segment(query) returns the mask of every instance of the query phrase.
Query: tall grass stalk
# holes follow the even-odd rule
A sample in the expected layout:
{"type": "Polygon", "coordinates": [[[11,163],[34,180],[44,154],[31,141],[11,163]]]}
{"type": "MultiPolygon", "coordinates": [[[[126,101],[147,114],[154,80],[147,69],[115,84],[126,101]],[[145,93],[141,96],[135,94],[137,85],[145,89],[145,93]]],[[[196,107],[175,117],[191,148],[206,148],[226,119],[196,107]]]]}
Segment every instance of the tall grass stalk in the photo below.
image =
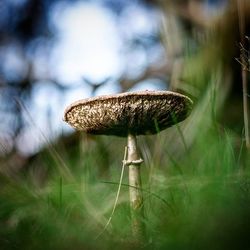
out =
{"type": "Polygon", "coordinates": [[[246,146],[249,150],[250,148],[249,125],[249,120],[248,99],[248,88],[247,84],[248,78],[248,72],[247,67],[248,63],[246,61],[246,53],[245,49],[244,49],[246,45],[245,28],[245,0],[237,0],[238,11],[239,25],[240,37],[241,41],[241,45],[243,48],[241,51],[240,57],[241,65],[242,87],[243,93],[243,104],[244,122],[245,136],[246,146]]]}

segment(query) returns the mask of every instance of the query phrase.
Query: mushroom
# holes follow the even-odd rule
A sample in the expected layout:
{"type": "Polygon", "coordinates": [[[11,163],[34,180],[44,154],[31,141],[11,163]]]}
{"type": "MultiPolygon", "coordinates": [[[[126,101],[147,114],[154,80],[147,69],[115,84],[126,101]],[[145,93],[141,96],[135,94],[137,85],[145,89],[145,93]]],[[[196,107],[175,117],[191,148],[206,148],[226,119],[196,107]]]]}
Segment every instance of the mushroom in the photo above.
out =
{"type": "Polygon", "coordinates": [[[184,120],[189,114],[192,108],[192,102],[190,98],[178,93],[167,91],[140,91],[138,92],[130,92],[113,95],[108,95],[85,99],[75,102],[65,109],[64,120],[77,130],[82,130],[89,134],[100,135],[113,135],[123,137],[127,137],[127,158],[125,163],[129,169],[129,184],[130,202],[132,218],[132,227],[133,235],[138,239],[142,239],[145,232],[145,228],[143,220],[144,215],[143,202],[143,197],[141,187],[140,165],[144,161],[140,158],[137,146],[136,137],[137,135],[155,134],[175,124],[184,120]]]}

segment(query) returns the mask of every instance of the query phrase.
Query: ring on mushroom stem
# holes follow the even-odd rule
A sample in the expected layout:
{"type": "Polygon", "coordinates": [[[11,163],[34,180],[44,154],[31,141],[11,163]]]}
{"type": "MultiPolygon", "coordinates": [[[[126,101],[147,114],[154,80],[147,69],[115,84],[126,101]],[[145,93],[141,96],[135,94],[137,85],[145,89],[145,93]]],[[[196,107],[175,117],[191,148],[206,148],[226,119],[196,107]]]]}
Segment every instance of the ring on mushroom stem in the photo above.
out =
{"type": "Polygon", "coordinates": [[[65,111],[64,116],[64,120],[77,130],[81,130],[89,134],[102,135],[114,135],[128,138],[127,147],[128,145],[128,155],[125,163],[129,169],[129,183],[130,201],[132,220],[132,229],[134,237],[139,240],[143,239],[145,233],[143,201],[143,197],[141,189],[141,185],[140,166],[143,161],[140,157],[138,152],[136,139],[136,135],[155,134],[177,123],[182,121],[190,114],[193,103],[190,98],[178,93],[167,91],[142,91],[138,92],[131,92],[112,95],[101,96],[82,100],[72,103],[65,111]]]}

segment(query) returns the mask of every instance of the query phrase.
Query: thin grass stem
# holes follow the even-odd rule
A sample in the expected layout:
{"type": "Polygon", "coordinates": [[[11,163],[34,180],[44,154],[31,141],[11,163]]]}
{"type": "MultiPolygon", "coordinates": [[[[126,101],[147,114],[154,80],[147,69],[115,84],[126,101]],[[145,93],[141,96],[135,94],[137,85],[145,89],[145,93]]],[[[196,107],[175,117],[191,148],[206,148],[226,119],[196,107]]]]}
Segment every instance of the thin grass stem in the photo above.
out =
{"type": "Polygon", "coordinates": [[[64,178],[68,179],[69,180],[74,180],[74,178],[65,162],[64,161],[57,151],[50,142],[46,136],[41,129],[41,128],[38,127],[28,109],[24,103],[20,100],[18,98],[14,98],[14,99],[20,107],[21,108],[24,110],[27,115],[29,119],[29,120],[34,127],[34,128],[38,129],[38,130],[40,134],[43,138],[48,146],[49,152],[50,154],[57,164],[60,174],[62,174],[64,178]]]}
{"type": "Polygon", "coordinates": [[[110,224],[114,214],[115,210],[116,209],[119,197],[122,184],[122,181],[124,173],[125,165],[126,165],[127,153],[128,149],[126,145],[125,149],[123,162],[122,167],[120,178],[119,182],[116,196],[113,208],[110,216],[106,224],[101,232],[97,235],[96,239],[100,237],[106,230],[109,225],[110,224]]]}
{"type": "MultiPolygon", "coordinates": [[[[247,80],[248,72],[246,68],[247,63],[246,60],[246,54],[245,50],[241,50],[240,58],[241,64],[242,85],[243,95],[243,110],[244,118],[245,136],[245,140],[247,149],[250,149],[249,127],[249,119],[248,114],[249,116],[248,105],[248,96],[247,80]]],[[[245,33],[245,8],[246,8],[245,4],[245,0],[238,0],[237,3],[238,9],[239,27],[241,43],[242,46],[245,47],[246,40],[245,33]]]]}

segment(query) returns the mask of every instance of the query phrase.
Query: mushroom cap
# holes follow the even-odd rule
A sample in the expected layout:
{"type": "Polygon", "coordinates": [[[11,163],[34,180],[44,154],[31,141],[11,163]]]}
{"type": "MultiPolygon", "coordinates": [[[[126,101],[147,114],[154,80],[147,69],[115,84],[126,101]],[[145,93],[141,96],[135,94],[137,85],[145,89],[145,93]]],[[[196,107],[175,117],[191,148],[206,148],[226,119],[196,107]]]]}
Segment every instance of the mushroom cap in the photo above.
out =
{"type": "Polygon", "coordinates": [[[126,137],[129,133],[135,135],[155,134],[185,119],[189,114],[192,108],[193,103],[191,99],[181,94],[168,91],[141,91],[137,92],[130,92],[112,95],[108,95],[85,99],[73,103],[65,109],[64,120],[77,130],[81,130],[91,134],[113,135],[126,137]]]}

